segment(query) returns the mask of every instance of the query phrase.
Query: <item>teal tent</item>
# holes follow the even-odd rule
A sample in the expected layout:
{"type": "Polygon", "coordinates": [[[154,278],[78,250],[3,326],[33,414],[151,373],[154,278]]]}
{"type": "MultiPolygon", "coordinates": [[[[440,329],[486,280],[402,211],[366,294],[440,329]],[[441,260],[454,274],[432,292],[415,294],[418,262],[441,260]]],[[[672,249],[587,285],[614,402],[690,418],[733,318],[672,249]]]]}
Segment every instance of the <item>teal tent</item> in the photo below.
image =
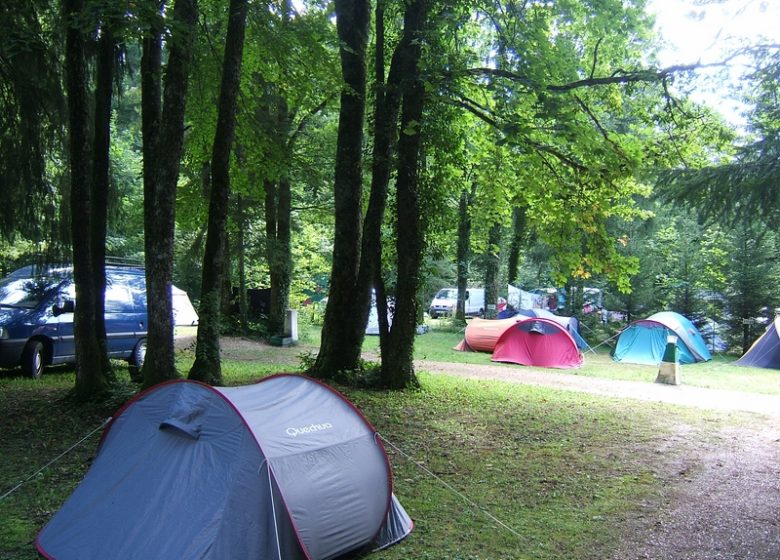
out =
{"type": "Polygon", "coordinates": [[[691,321],[676,312],[659,312],[645,319],[632,322],[620,333],[616,347],[613,352],[613,359],[618,362],[654,365],[660,364],[670,335],[676,336],[677,355],[680,363],[687,364],[711,360],[711,355],[701,334],[691,321]]]}

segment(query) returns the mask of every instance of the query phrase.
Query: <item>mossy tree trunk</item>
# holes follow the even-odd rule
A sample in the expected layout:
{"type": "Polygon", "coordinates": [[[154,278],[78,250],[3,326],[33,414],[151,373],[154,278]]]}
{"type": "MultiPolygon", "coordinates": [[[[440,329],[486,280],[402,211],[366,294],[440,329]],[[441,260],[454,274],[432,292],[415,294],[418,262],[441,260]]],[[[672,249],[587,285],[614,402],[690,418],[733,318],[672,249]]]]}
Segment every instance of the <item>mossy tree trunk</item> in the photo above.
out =
{"type": "Polygon", "coordinates": [[[388,337],[386,353],[382,355],[381,373],[383,382],[388,388],[399,389],[418,385],[413,364],[414,341],[418,318],[418,292],[420,285],[420,273],[424,244],[424,237],[421,216],[420,171],[420,159],[425,88],[420,77],[419,63],[422,39],[419,35],[426,17],[427,1],[415,0],[407,6],[405,17],[405,29],[415,30],[413,35],[418,35],[409,47],[414,64],[409,68],[408,86],[404,88],[398,146],[398,171],[396,184],[397,218],[396,244],[397,256],[397,275],[395,313],[388,337]]]}
{"type": "Polygon", "coordinates": [[[362,227],[362,157],[366,86],[366,53],[370,15],[369,4],[366,0],[336,0],[337,31],[341,46],[340,51],[343,85],[341,93],[334,188],[335,214],[335,234],[330,289],[318,356],[310,371],[313,376],[324,378],[338,378],[342,372],[353,370],[358,362],[361,346],[355,342],[354,329],[355,297],[361,253],[362,227]]]}
{"type": "Polygon", "coordinates": [[[92,220],[93,204],[90,177],[90,144],[88,130],[89,113],[88,102],[87,69],[85,58],[86,35],[78,24],[84,8],[84,0],[64,0],[62,5],[66,23],[65,69],[68,104],[70,176],[71,187],[70,192],[72,208],[71,227],[74,275],[77,303],[74,314],[74,331],[77,365],[76,369],[75,396],[78,400],[87,400],[97,397],[109,388],[110,382],[103,369],[103,359],[96,328],[97,297],[92,247],[92,220]]]}
{"type": "Polygon", "coordinates": [[[176,194],[183,146],[184,122],[188,77],[198,12],[195,0],[177,0],[173,9],[173,24],[169,43],[170,47],[162,103],[160,99],[160,77],[162,20],[157,12],[152,19],[150,33],[144,40],[142,64],[144,159],[144,198],[145,252],[148,320],[147,351],[143,369],[143,385],[147,387],[179,376],[175,366],[174,329],[171,294],[173,273],[176,194]]]}
{"type": "Polygon", "coordinates": [[[231,0],[229,8],[229,19],[225,45],[217,123],[211,161],[212,174],[207,237],[204,257],[201,290],[201,303],[197,336],[195,361],[189,373],[189,378],[216,385],[222,383],[219,336],[221,316],[221,299],[226,267],[227,241],[226,232],[229,207],[230,182],[229,165],[235,131],[236,111],[248,5],[248,0],[231,0]]]}

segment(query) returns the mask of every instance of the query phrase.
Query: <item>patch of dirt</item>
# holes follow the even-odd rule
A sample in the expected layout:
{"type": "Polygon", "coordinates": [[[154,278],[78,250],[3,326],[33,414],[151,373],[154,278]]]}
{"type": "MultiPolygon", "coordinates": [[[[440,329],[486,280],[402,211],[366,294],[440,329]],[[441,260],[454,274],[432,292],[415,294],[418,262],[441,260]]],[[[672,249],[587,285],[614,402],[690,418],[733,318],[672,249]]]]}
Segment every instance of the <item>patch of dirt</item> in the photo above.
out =
{"type": "Polygon", "coordinates": [[[719,433],[709,443],[683,437],[672,445],[681,445],[685,451],[669,464],[663,479],[667,486],[662,502],[642,512],[625,527],[623,541],[612,560],[777,560],[780,556],[780,520],[777,515],[780,502],[780,431],[772,422],[758,418],[753,426],[743,429],[730,428],[719,433]]]}
{"type": "MultiPolygon", "coordinates": [[[[240,361],[262,361],[266,363],[299,364],[299,357],[302,353],[318,350],[309,345],[300,343],[294,346],[286,347],[274,346],[263,341],[242,337],[220,337],[220,354],[225,359],[240,361]]],[[[189,334],[185,336],[176,336],[175,341],[175,348],[183,352],[194,352],[196,345],[196,334],[189,334]]]]}

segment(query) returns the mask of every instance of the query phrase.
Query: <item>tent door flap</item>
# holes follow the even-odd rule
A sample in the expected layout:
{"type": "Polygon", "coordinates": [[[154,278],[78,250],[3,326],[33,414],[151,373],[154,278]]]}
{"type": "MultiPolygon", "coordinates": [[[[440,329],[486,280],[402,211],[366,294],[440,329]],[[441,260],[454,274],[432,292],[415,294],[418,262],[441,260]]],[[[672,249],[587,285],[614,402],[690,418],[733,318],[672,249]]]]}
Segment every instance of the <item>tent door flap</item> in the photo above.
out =
{"type": "Polygon", "coordinates": [[[170,418],[160,423],[159,428],[162,431],[166,431],[181,436],[196,440],[200,437],[201,429],[201,425],[195,425],[195,426],[186,424],[174,418],[170,418]]]}

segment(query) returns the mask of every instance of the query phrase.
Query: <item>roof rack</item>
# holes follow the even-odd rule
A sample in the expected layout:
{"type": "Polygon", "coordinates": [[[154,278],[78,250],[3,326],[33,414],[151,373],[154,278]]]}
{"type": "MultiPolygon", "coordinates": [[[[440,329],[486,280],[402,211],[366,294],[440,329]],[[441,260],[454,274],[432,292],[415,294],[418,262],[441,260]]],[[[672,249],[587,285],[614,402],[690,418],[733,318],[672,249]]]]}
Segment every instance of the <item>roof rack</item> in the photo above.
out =
{"type": "Polygon", "coordinates": [[[130,257],[122,257],[106,256],[105,260],[105,264],[115,266],[137,267],[144,268],[144,260],[142,259],[130,257]]]}

